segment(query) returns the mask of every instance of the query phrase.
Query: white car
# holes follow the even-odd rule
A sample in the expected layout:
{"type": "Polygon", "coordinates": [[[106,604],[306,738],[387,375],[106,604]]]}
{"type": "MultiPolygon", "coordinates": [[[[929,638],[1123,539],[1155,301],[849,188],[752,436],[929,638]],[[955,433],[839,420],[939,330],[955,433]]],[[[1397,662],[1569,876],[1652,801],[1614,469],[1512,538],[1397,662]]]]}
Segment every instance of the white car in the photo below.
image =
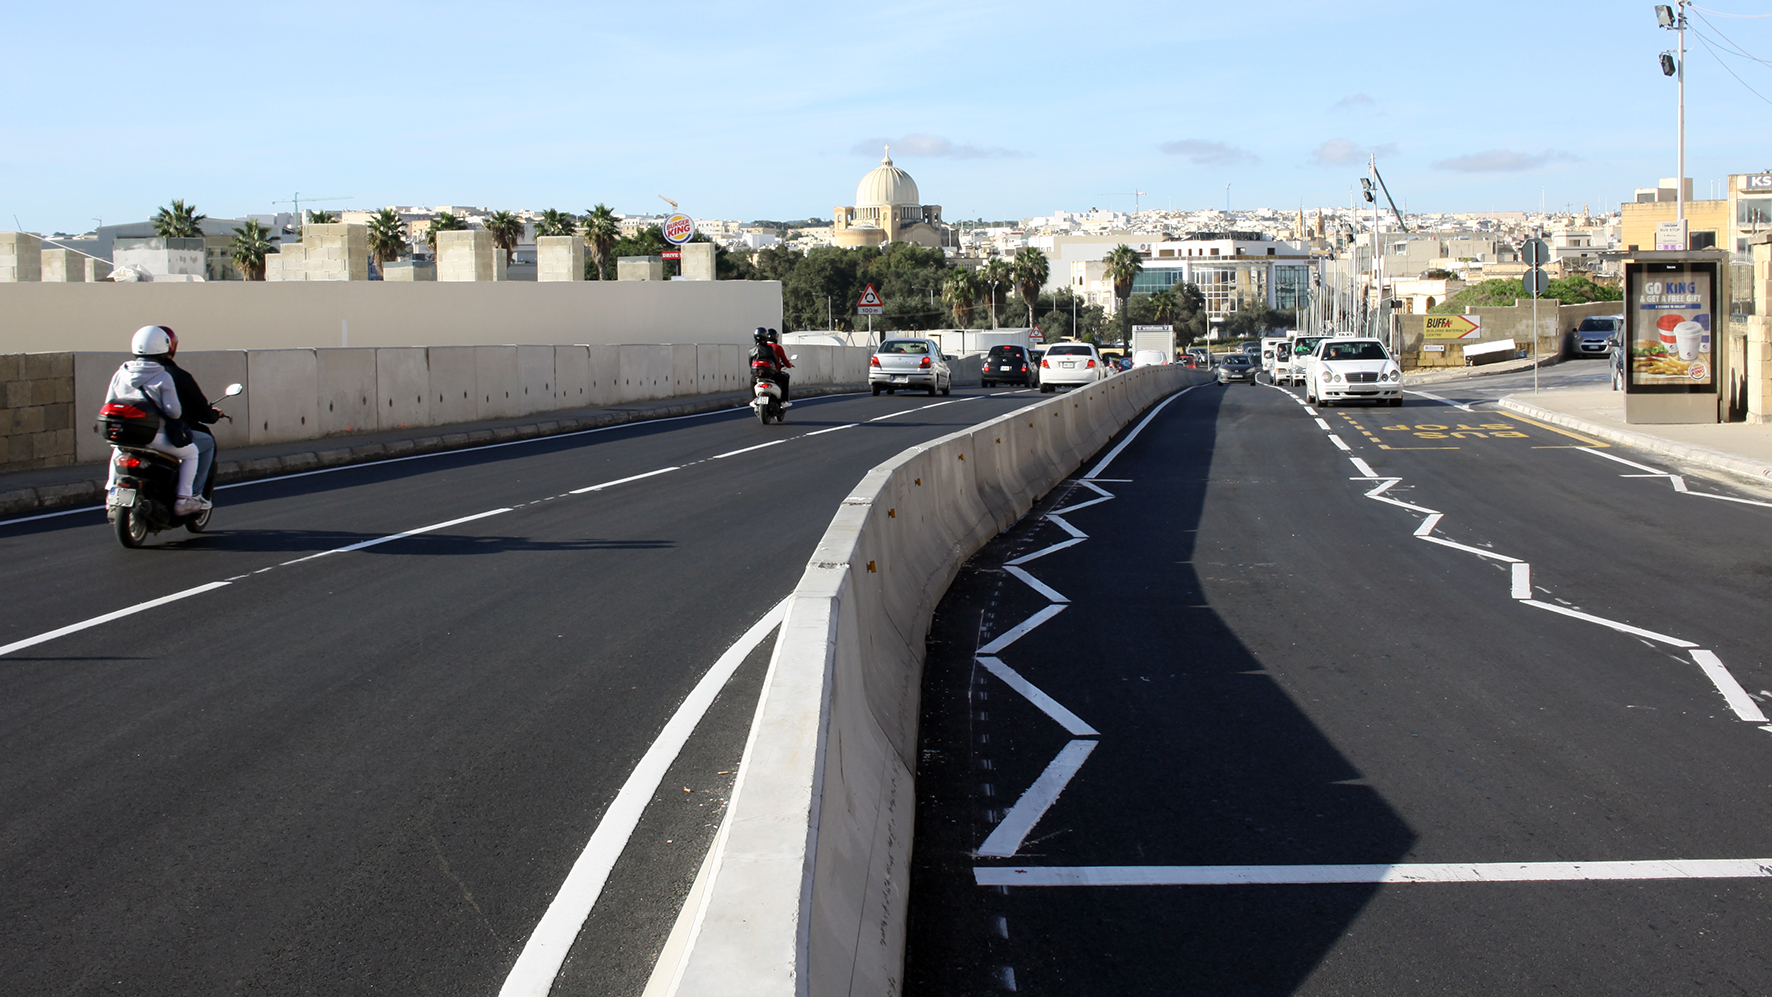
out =
{"type": "Polygon", "coordinates": [[[947,362],[934,340],[920,338],[892,338],[882,342],[870,360],[868,380],[875,397],[883,391],[894,393],[898,390],[926,390],[929,395],[948,394],[951,389],[951,372],[947,362]]]}
{"type": "Polygon", "coordinates": [[[1040,391],[1050,393],[1058,387],[1074,387],[1095,382],[1107,377],[1107,369],[1093,344],[1080,342],[1061,342],[1048,347],[1040,363],[1040,391]]]}
{"type": "Polygon", "coordinates": [[[1321,408],[1343,401],[1368,401],[1398,407],[1402,405],[1400,366],[1391,358],[1382,341],[1374,338],[1334,338],[1321,340],[1306,366],[1306,399],[1321,408]]]}
{"type": "Polygon", "coordinates": [[[1141,350],[1134,353],[1133,360],[1133,367],[1138,367],[1156,365],[1168,365],[1170,361],[1168,356],[1162,350],[1141,350]]]}

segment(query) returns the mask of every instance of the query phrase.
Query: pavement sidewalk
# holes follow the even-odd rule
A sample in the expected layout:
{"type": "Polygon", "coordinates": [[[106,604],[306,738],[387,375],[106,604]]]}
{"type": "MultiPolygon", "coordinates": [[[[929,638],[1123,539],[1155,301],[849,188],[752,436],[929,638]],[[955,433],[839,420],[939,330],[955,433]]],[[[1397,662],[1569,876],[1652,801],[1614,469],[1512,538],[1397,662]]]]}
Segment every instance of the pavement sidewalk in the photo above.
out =
{"type": "Polygon", "coordinates": [[[1524,416],[1568,428],[1607,441],[1639,447],[1687,463],[1734,473],[1763,482],[1772,481],[1772,424],[1723,423],[1719,424],[1626,424],[1624,417],[1624,394],[1605,386],[1508,395],[1501,399],[1499,406],[1524,416]]]}
{"type": "Polygon", "coordinates": [[[1467,367],[1428,368],[1404,374],[1403,383],[1407,385],[1419,385],[1464,380],[1469,378],[1528,371],[1536,367],[1546,367],[1558,363],[1561,357],[1553,355],[1547,355],[1535,360],[1531,358],[1509,360],[1467,367]]]}
{"type": "MultiPolygon", "coordinates": [[[[540,413],[519,418],[402,429],[217,451],[216,480],[220,484],[408,456],[469,448],[489,444],[718,411],[747,405],[751,392],[744,391],[540,413]]],[[[12,517],[100,503],[107,470],[102,462],[0,473],[0,517],[12,517]]],[[[795,399],[867,391],[865,384],[794,387],[795,399]]]]}

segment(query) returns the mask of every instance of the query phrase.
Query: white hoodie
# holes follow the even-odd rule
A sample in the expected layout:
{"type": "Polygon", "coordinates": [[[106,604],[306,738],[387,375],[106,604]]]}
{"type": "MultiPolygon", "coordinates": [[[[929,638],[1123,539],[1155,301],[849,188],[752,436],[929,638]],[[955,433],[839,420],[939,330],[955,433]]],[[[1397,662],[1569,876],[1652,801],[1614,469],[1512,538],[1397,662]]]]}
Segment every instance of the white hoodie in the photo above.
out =
{"type": "Polygon", "coordinates": [[[114,375],[107,392],[106,403],[148,400],[157,407],[164,418],[181,419],[182,411],[173,379],[162,365],[146,357],[137,357],[123,364],[114,375]]]}

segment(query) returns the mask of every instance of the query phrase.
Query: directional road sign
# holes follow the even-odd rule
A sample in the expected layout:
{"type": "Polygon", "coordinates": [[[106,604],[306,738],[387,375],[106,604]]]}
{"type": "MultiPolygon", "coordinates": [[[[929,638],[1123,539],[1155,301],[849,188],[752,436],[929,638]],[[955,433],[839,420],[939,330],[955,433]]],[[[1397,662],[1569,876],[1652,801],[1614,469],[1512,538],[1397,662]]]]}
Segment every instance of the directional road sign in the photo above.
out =
{"type": "Polygon", "coordinates": [[[1427,315],[1425,319],[1424,339],[1433,340],[1479,339],[1481,335],[1480,317],[1460,315],[1427,315]]]}
{"type": "Polygon", "coordinates": [[[866,287],[858,303],[858,314],[865,315],[883,315],[884,307],[883,300],[871,282],[866,287]]]}

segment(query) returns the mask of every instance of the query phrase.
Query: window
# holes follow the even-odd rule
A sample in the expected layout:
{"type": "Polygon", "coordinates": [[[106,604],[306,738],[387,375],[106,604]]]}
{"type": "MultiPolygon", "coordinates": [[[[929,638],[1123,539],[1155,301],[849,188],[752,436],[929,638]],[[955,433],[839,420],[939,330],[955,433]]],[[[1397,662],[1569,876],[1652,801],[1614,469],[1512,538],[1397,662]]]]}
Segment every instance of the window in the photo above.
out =
{"type": "Polygon", "coordinates": [[[902,354],[925,355],[930,352],[929,343],[921,340],[889,340],[882,344],[878,352],[885,354],[902,354]]]}

